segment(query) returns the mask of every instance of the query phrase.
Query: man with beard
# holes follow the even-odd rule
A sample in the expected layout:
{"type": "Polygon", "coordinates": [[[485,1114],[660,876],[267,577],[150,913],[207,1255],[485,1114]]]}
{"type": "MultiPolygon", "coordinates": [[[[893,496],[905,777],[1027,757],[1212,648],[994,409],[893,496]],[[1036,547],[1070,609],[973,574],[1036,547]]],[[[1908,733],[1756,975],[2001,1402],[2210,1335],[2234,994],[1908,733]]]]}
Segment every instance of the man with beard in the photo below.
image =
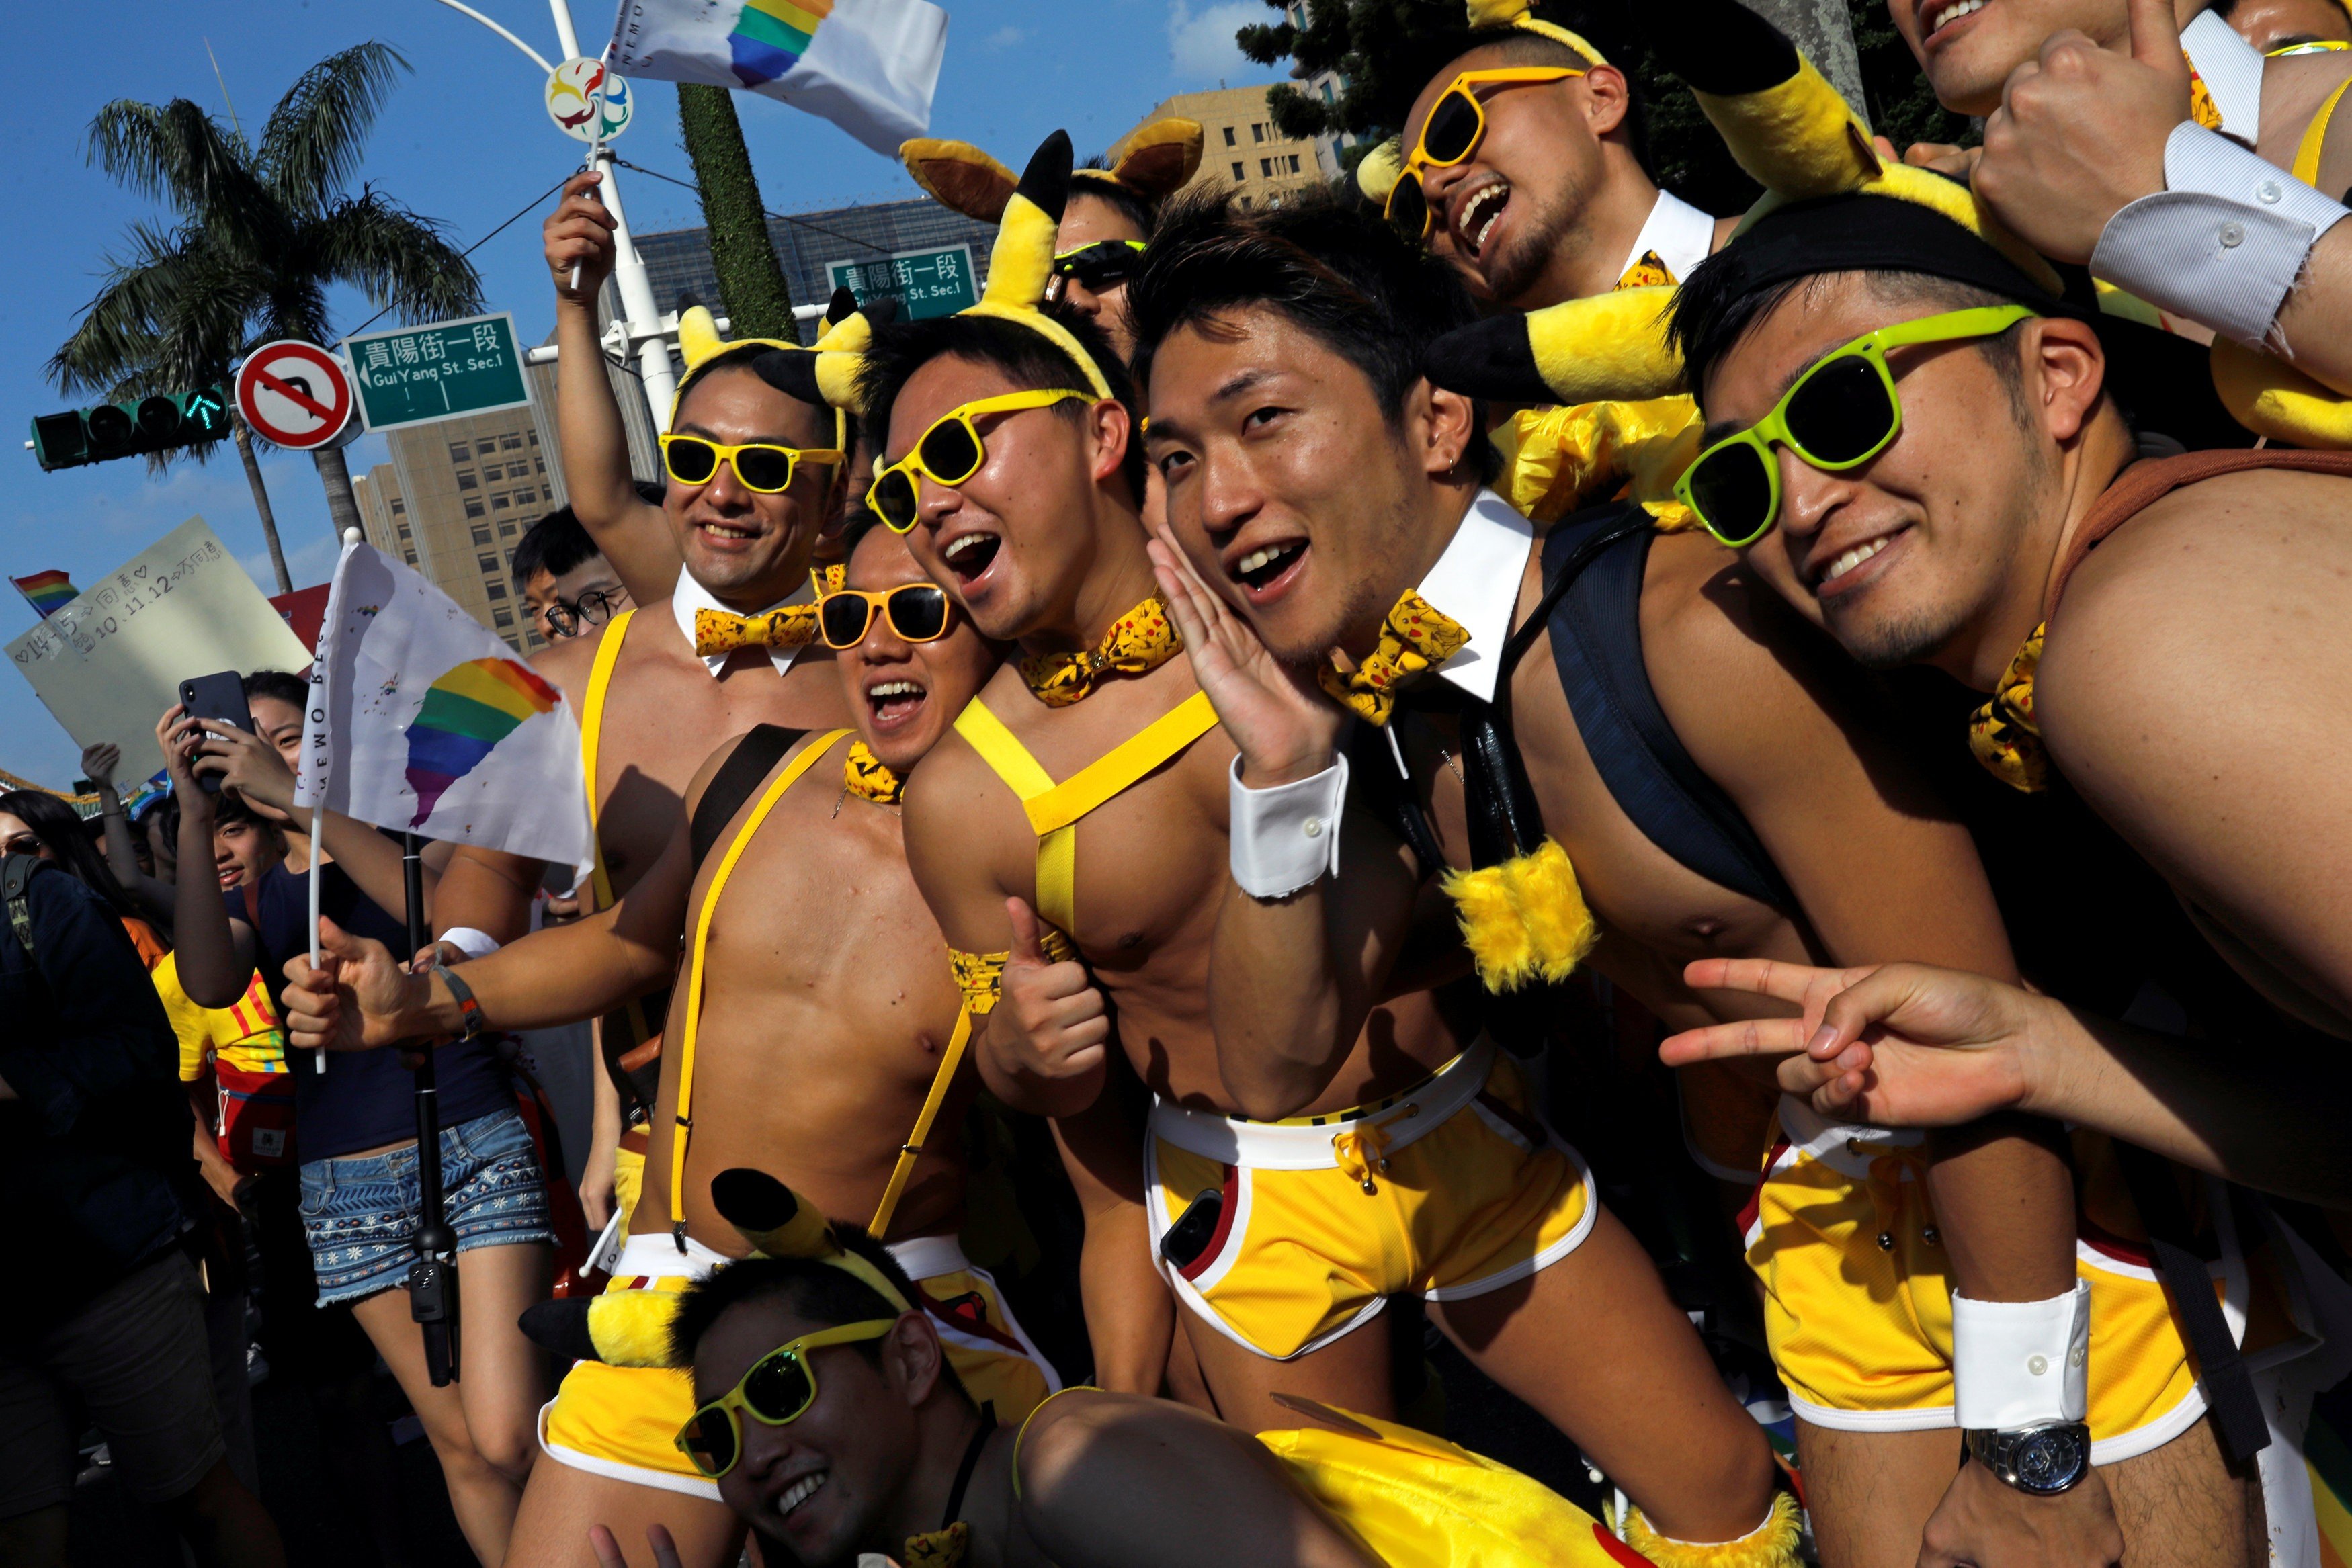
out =
{"type": "MultiPolygon", "coordinates": [[[[1422,264],[1346,212],[1299,205],[1252,216],[1208,203],[1169,219],[1131,297],[1172,535],[1160,579],[1241,757],[1234,796],[1234,879],[1218,919],[1211,1005],[1225,1080],[1263,1114],[1313,1095],[1381,990],[1414,911],[1384,866],[1351,857],[1342,876],[1303,826],[1330,819],[1352,776],[1370,790],[1402,768],[1482,974],[1495,988],[1562,977],[1584,956],[1669,1023],[1748,1010],[1752,1002],[1685,986],[1681,967],[1703,953],[1793,960],[1800,951],[1942,949],[1955,967],[2015,973],[1974,851],[1871,731],[1853,683],[1703,535],[1654,533],[1645,512],[1621,506],[1564,520],[1544,542],[1480,485],[1472,404],[1420,379],[1421,340],[1433,333],[1422,264]],[[1384,730],[1338,766],[1338,702],[1384,730]]],[[[1953,1404],[1981,1396],[1988,1353],[2006,1369],[2001,1332],[1953,1333],[1952,1315],[1999,1330],[2016,1304],[2059,1300],[2091,1337],[2102,1463],[2153,1449],[2198,1414],[2191,1375],[2152,1281],[2074,1259],[2072,1191],[2049,1133],[1992,1125],[1938,1149],[1832,1124],[1791,1103],[1780,1110],[1791,1190],[1787,1207],[1748,1236],[1776,1355],[1798,1405],[1809,1499],[1825,1562],[1913,1562],[1927,1517],[1995,1563],[2038,1537],[2071,1562],[2113,1551],[2116,1527],[2106,1476],[2051,1502],[2010,1492],[1975,1469],[1954,1480],[1953,1404]],[[2007,1165],[1978,1171],[1988,1145],[2007,1165]]],[[[2184,1483],[2169,1461],[2140,1460],[2112,1477],[2129,1514],[2178,1507],[2184,1483]]]]}
{"type": "MultiPolygon", "coordinates": [[[[961,1256],[964,1162],[956,1134],[973,1084],[962,1064],[969,1033],[933,924],[906,868],[897,803],[902,780],[997,665],[999,653],[919,570],[897,538],[875,528],[852,553],[849,586],[823,601],[824,639],[835,648],[858,738],[762,727],[713,752],[689,785],[690,819],[618,905],[576,924],[530,935],[450,975],[403,976],[381,945],[331,938],[331,964],[289,996],[298,1041],[348,1046],[483,1027],[537,1028],[605,1008],[667,981],[688,931],[688,969],[672,1004],[646,1180],[629,1239],[611,1268],[615,1293],[671,1291],[707,1273],[741,1243],[710,1205],[710,1174],[747,1163],[779,1175],[832,1216],[869,1227],[912,1277],[961,1376],[1014,1421],[1060,1385],[983,1273],[961,1256]]],[[[520,1562],[586,1563],[586,1543],[570,1521],[602,1519],[635,1542],[651,1519],[667,1521],[693,1563],[732,1562],[741,1531],[669,1441],[691,1409],[682,1377],[670,1370],[582,1363],[541,1416],[542,1463],[515,1531],[520,1562]]],[[[1167,1313],[1150,1310],[1156,1290],[1121,1291],[1097,1269],[1087,1291],[1099,1377],[1108,1386],[1156,1390],[1167,1340],[1167,1313]]],[[[1091,1223],[1110,1216],[1106,1255],[1141,1255],[1140,1213],[1087,1174],[1127,1154],[1127,1135],[1062,1130],[1091,1223]]]]}

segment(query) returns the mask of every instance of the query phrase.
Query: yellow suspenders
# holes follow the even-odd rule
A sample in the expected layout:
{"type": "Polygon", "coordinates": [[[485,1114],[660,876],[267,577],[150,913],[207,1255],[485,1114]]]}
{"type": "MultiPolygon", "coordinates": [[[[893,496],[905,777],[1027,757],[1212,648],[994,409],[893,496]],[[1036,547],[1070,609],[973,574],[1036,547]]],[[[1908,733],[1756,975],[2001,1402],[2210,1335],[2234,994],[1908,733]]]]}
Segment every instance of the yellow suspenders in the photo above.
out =
{"type": "Polygon", "coordinates": [[[671,1163],[670,1205],[673,1234],[683,1252],[685,1237],[683,1186],[690,1124],[694,1064],[701,1001],[700,991],[704,956],[712,919],[733,869],[765,819],[787,789],[832,747],[852,731],[835,728],[814,738],[782,769],[767,788],[719,861],[698,914],[686,978],[686,1010],[679,1051],[679,1071],[671,1163]]]}
{"type": "Polygon", "coordinates": [[[2352,88],[2352,77],[2347,77],[2332,93],[2308,124],[2301,139],[2290,171],[2295,178],[2309,185],[2317,186],[2323,148],[2332,116],[2348,88],[2352,88]]]}
{"type": "MultiPolygon", "coordinates": [[[[588,809],[592,825],[593,885],[597,911],[609,908],[616,902],[596,829],[599,812],[597,784],[602,721],[610,685],[635,608],[613,617],[598,644],[583,701],[581,719],[583,760],[588,809]]],[[[643,998],[632,998],[622,1009],[635,1036],[631,1046],[643,1044],[658,1031],[645,1011],[643,998]]]]}
{"type": "Polygon", "coordinates": [[[1041,917],[1064,933],[1075,935],[1075,826],[1083,817],[1121,793],[1183,751],[1219,722],[1206,694],[1198,692],[1068,779],[1057,784],[985,705],[976,697],[955,720],[955,727],[1021,800],[1037,841],[1036,907],[1041,917]]]}

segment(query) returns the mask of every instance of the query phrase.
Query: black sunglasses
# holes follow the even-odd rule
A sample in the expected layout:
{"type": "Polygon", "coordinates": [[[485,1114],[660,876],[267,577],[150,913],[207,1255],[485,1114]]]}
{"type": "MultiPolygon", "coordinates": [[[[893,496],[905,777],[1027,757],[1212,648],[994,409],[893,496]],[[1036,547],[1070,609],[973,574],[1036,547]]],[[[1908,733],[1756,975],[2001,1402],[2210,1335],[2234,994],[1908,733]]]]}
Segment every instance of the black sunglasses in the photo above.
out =
{"type": "Polygon", "coordinates": [[[845,589],[828,594],[818,601],[820,632],[826,645],[838,651],[855,647],[865,639],[878,611],[894,635],[909,644],[935,641],[946,634],[950,621],[950,601],[943,588],[934,583],[909,583],[879,592],[845,589]]]}
{"type": "Polygon", "coordinates": [[[1076,281],[1095,293],[1129,280],[1139,267],[1144,243],[1131,240],[1104,240],[1087,244],[1055,256],[1054,270],[1057,276],[1076,281]]]}

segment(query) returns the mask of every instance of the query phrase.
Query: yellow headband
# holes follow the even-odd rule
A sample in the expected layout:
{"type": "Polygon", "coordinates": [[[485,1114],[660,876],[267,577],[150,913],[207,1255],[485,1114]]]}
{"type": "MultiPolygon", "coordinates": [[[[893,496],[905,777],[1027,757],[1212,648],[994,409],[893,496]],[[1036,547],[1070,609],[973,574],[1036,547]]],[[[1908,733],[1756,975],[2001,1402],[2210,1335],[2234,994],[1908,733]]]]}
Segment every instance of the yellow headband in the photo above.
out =
{"type": "MultiPolygon", "coordinates": [[[[870,335],[871,321],[846,287],[836,288],[825,312],[826,326],[813,347],[770,339],[720,340],[711,312],[697,305],[679,314],[679,347],[687,367],[673,401],[670,422],[673,425],[687,392],[701,372],[722,356],[751,346],[793,357],[817,355],[829,349],[854,348],[861,350],[870,335]]],[[[778,361],[764,354],[751,363],[769,382],[790,396],[835,410],[835,448],[847,450],[847,418],[855,403],[812,393],[817,389],[804,387],[795,376],[773,374],[778,361]]]]}
{"type": "Polygon", "coordinates": [[[1039,310],[1052,277],[1057,229],[1068,198],[1072,176],[1072,149],[1067,131],[1056,131],[1037,149],[1006,204],[991,255],[989,279],[980,301],[961,314],[995,318],[1023,326],[1052,341],[1081,369],[1097,398],[1109,400],[1114,396],[1099,367],[1071,332],[1039,310]]]}
{"type": "Polygon", "coordinates": [[[1574,49],[1595,66],[1610,64],[1604,56],[1581,36],[1563,26],[1532,16],[1532,0],[1467,0],[1468,23],[1475,28],[1507,26],[1541,36],[1574,49]]]}
{"type": "MultiPolygon", "coordinates": [[[[920,137],[900,144],[901,162],[920,189],[945,206],[983,222],[999,223],[1020,181],[1008,166],[981,148],[961,141],[920,137]]],[[[1201,161],[1204,134],[1198,121],[1172,116],[1141,126],[1114,145],[1105,159],[1108,168],[1073,170],[1072,179],[1116,184],[1151,202],[1162,199],[1189,183],[1201,161]]]]}

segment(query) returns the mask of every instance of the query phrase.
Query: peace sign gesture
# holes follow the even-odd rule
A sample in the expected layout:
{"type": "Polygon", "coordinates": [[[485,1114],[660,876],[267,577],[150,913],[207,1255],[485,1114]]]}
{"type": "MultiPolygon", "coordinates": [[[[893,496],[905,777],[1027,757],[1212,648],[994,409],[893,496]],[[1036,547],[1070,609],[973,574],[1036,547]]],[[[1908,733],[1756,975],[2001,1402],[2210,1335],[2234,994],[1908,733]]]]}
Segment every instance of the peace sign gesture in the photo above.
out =
{"type": "Polygon", "coordinates": [[[1987,120],[1982,154],[1972,177],[1973,191],[2011,230],[2044,255],[2069,263],[2087,263],[2110,217],[2131,201],[2166,190],[2165,150],[2173,129],[2191,118],[2192,73],[2182,49],[2172,0],[2127,0],[2128,52],[2104,49],[2080,31],[2063,30],[2044,40],[2037,59],[2018,66],[2004,85],[2001,106],[1987,120]]]}

